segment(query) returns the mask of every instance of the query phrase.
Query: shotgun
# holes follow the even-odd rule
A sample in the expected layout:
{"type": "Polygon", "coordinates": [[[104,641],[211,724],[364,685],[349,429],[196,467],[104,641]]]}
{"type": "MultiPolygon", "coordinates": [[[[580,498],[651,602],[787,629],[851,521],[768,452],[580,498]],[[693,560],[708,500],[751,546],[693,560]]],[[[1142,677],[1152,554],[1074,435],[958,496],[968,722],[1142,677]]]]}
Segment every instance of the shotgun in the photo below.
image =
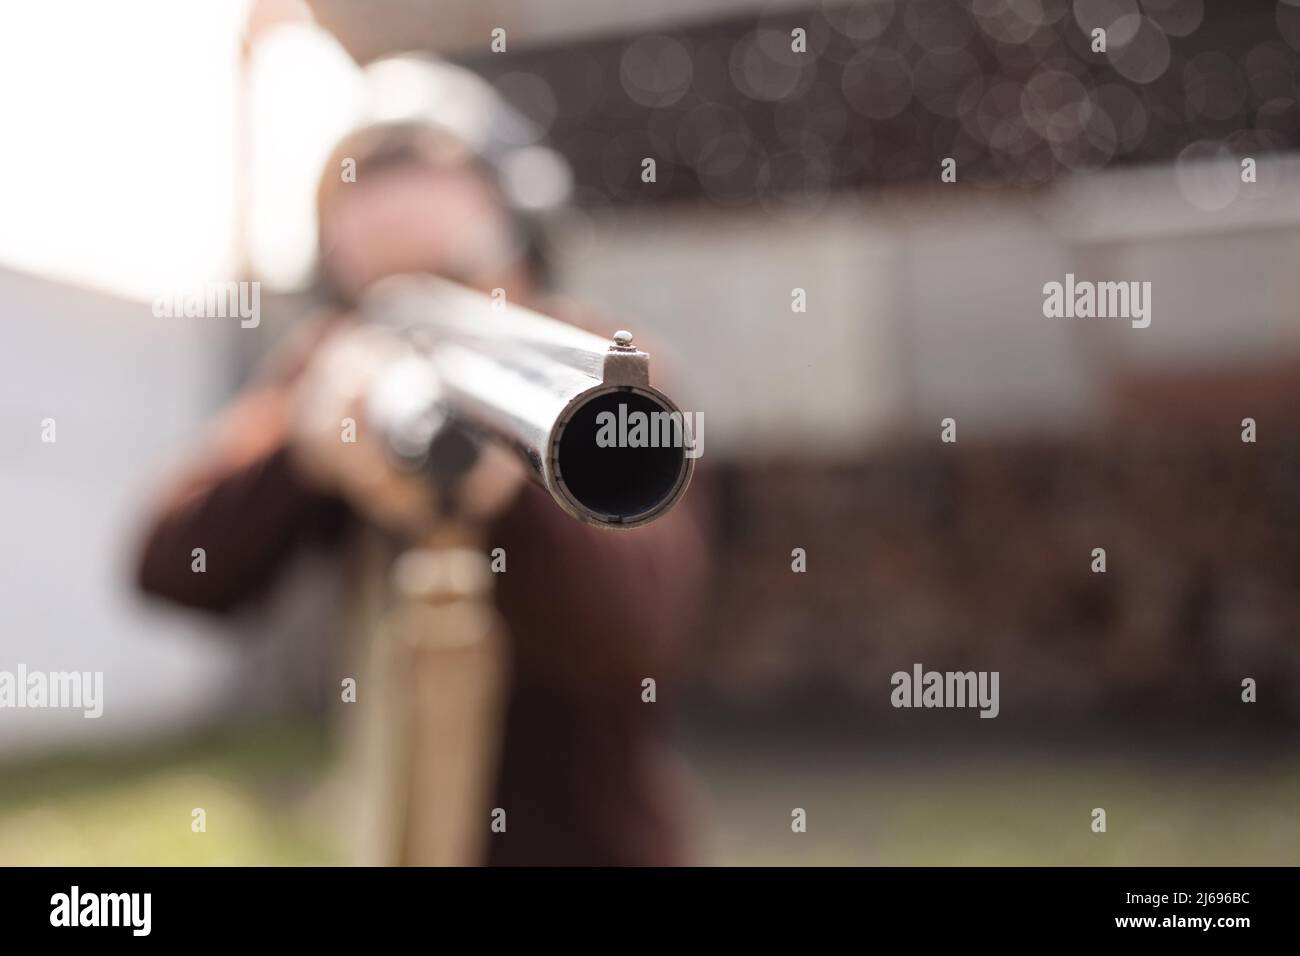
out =
{"type": "Polygon", "coordinates": [[[562,509],[585,524],[627,530],[664,516],[685,493],[695,469],[689,423],[676,404],[649,383],[649,356],[634,346],[630,333],[619,332],[609,341],[571,325],[440,278],[408,275],[379,282],[361,305],[362,317],[388,329],[405,344],[405,357],[382,379],[369,404],[372,421],[382,431],[395,458],[410,468],[423,468],[444,479],[472,463],[479,440],[499,441],[521,458],[531,478],[543,486],[562,509]],[[611,442],[599,440],[602,427],[639,411],[653,423],[673,422],[674,441],[611,442]]]}

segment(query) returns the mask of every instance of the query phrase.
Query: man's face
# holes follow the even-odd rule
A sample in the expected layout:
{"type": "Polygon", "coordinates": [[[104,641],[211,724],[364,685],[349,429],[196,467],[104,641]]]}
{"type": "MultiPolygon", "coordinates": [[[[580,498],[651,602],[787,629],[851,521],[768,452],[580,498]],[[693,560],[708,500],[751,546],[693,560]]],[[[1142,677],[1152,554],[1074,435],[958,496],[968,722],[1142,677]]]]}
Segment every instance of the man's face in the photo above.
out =
{"type": "Polygon", "coordinates": [[[342,186],[327,223],[321,223],[332,273],[344,293],[354,299],[378,279],[397,274],[422,272],[436,274],[485,291],[501,287],[512,302],[528,298],[532,291],[507,214],[490,185],[471,167],[434,169],[411,167],[380,171],[342,186]]]}

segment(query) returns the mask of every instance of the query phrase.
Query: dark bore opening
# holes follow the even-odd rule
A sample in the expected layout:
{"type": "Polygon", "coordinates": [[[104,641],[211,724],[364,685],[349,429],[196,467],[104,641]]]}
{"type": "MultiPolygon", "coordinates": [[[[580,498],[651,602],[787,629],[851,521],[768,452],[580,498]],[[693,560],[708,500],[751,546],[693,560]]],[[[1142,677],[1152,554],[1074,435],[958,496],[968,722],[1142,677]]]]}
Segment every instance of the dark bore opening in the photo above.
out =
{"type": "Polygon", "coordinates": [[[678,414],[678,426],[665,416],[670,410],[649,396],[622,390],[595,396],[575,411],[562,432],[557,450],[560,477],[573,499],[597,514],[624,520],[650,511],[672,496],[688,464],[682,443],[687,440],[678,414]],[[642,440],[657,442],[658,446],[633,447],[629,442],[642,440]],[[645,427],[638,433],[635,428],[638,413],[644,414],[645,427]],[[613,447],[602,447],[597,440],[602,437],[615,439],[613,447]],[[612,428],[600,414],[605,412],[613,413],[612,428]]]}

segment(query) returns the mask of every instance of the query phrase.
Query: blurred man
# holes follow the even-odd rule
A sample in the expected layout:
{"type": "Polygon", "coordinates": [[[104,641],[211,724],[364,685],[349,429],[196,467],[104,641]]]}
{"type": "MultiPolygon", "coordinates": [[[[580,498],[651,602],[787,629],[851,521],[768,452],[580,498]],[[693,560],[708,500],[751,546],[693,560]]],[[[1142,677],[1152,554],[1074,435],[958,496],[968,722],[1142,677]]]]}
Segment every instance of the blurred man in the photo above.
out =
{"type": "MultiPolygon", "coordinates": [[[[381,445],[360,428],[356,444],[340,442],[339,422],[356,411],[385,360],[385,343],[347,314],[370,284],[393,274],[429,272],[484,290],[502,288],[511,302],[538,304],[540,264],[489,172],[459,142],[423,124],[397,124],[364,128],[340,144],[319,189],[320,240],[325,279],[344,308],[335,316],[305,328],[218,420],[203,453],[161,499],[143,547],[138,579],[146,591],[192,607],[224,612],[251,600],[275,582],[276,573],[300,544],[317,540],[354,559],[361,539],[383,538],[391,554],[430,535],[441,519],[428,482],[392,469],[381,445]],[[343,182],[338,174],[342,157],[356,160],[356,182],[343,182]],[[191,551],[206,549],[206,572],[191,572],[191,551]]],[[[494,801],[480,815],[486,830],[491,806],[508,809],[509,826],[489,839],[489,861],[500,864],[670,864],[684,859],[673,767],[660,736],[661,705],[641,702],[641,680],[651,676],[664,683],[698,602],[703,556],[690,499],[657,523],[624,533],[586,527],[560,510],[543,491],[525,481],[505,454],[490,450],[456,490],[456,518],[480,523],[493,547],[506,548],[509,573],[497,575],[496,601],[511,633],[513,675],[494,801]]]]}

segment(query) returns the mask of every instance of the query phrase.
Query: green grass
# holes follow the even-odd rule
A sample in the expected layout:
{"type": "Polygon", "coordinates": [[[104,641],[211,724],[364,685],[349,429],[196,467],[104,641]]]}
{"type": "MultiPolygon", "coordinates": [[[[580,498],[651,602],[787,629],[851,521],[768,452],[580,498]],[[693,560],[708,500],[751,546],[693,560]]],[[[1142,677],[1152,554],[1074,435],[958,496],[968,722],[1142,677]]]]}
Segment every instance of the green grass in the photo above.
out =
{"type": "MultiPolygon", "coordinates": [[[[917,753],[888,757],[846,744],[812,757],[791,746],[712,743],[686,749],[695,780],[696,859],[711,864],[1293,865],[1300,862],[1300,755],[1279,753],[1275,759],[1208,764],[1189,758],[1158,763],[1136,754],[1089,755],[1043,751],[949,758],[917,753]],[[1096,835],[1090,828],[1092,807],[1106,808],[1108,832],[1096,835]],[[791,808],[808,812],[807,833],[790,832],[791,808]]],[[[310,865],[342,862],[338,822],[321,797],[335,754],[323,729],[289,725],[259,725],[150,747],[44,758],[0,766],[0,865],[310,865]],[[191,832],[191,810],[199,806],[207,811],[207,832],[191,832]]]]}
{"type": "Polygon", "coordinates": [[[1190,763],[1156,765],[1136,756],[1025,753],[948,761],[874,758],[868,754],[776,761],[751,754],[724,756],[715,751],[693,753],[692,766],[704,785],[701,842],[704,862],[736,864],[849,865],[1294,865],[1300,862],[1300,761],[1294,753],[1281,763],[1202,766],[1190,763]],[[791,809],[807,810],[807,832],[791,832],[791,809]],[[1092,809],[1106,809],[1106,833],[1092,832],[1092,809]]]}
{"type": "Polygon", "coordinates": [[[146,748],[66,755],[11,764],[0,769],[0,865],[291,865],[337,863],[328,824],[312,805],[312,795],[329,763],[329,746],[322,732],[292,726],[259,726],[146,748]],[[201,807],[206,813],[206,832],[192,832],[192,809],[201,807]]]}

